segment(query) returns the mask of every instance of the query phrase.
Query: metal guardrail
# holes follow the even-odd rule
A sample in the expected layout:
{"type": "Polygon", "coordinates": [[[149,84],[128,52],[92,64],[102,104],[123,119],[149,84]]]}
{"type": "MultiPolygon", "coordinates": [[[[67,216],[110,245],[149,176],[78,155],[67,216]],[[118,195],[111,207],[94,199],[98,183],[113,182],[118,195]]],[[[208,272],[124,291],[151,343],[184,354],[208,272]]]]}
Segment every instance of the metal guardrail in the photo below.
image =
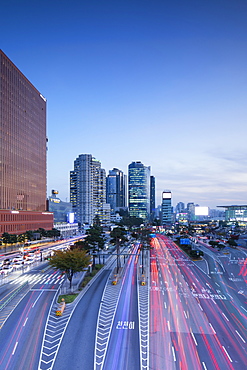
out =
{"type": "Polygon", "coordinates": [[[11,293],[9,297],[5,300],[4,301],[2,304],[0,300],[0,311],[4,309],[16,296],[22,289],[28,285],[28,282],[27,282],[23,284],[14,290],[15,291],[9,292],[11,293]]]}

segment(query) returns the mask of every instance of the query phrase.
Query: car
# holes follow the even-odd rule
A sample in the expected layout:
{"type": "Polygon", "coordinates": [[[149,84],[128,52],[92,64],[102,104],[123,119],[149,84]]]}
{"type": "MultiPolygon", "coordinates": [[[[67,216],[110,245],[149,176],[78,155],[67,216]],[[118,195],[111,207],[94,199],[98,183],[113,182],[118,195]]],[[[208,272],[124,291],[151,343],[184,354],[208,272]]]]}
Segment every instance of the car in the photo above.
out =
{"type": "Polygon", "coordinates": [[[10,265],[8,266],[3,266],[1,270],[1,273],[4,275],[6,275],[12,272],[13,271],[13,267],[10,265]]]}
{"type": "Polygon", "coordinates": [[[15,262],[14,262],[12,266],[14,270],[15,269],[16,270],[22,268],[24,265],[23,261],[17,261],[15,262]]]}

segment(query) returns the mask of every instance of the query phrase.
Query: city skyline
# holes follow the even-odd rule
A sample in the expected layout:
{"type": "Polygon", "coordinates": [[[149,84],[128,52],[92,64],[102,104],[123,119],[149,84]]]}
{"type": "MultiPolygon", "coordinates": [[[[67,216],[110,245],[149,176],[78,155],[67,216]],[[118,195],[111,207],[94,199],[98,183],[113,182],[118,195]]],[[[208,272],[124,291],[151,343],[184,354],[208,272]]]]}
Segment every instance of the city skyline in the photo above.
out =
{"type": "Polygon", "coordinates": [[[156,205],[161,204],[162,191],[169,188],[172,193],[172,204],[194,202],[200,205],[215,208],[219,205],[246,204],[246,184],[247,180],[246,161],[246,83],[247,75],[245,63],[247,52],[246,48],[247,26],[246,22],[247,4],[243,1],[225,1],[201,3],[194,1],[177,1],[175,5],[165,1],[139,1],[99,2],[74,1],[72,5],[64,1],[50,3],[45,0],[40,5],[27,0],[21,3],[14,0],[1,6],[1,22],[4,32],[1,36],[0,48],[38,89],[47,100],[48,142],[48,175],[47,197],[53,189],[57,189],[62,199],[69,199],[69,174],[75,157],[82,153],[92,153],[101,163],[106,172],[115,166],[127,174],[127,165],[135,160],[150,165],[156,180],[156,205]]]}

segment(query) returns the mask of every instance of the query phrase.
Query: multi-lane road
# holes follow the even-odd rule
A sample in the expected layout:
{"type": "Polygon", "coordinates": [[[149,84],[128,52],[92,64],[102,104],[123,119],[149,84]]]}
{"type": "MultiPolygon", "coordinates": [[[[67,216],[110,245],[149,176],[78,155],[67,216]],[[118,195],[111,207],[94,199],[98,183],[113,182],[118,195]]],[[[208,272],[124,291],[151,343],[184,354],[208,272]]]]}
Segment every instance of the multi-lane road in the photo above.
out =
{"type": "Polygon", "coordinates": [[[201,263],[195,263],[187,258],[184,252],[179,249],[172,241],[162,235],[153,239],[153,250],[151,251],[150,302],[150,369],[221,369],[245,369],[247,363],[246,328],[246,296],[238,294],[239,288],[235,285],[235,281],[229,280],[231,274],[215,260],[214,255],[207,257],[209,266],[208,273],[197,266],[201,263]]]}
{"type": "Polygon", "coordinates": [[[49,370],[81,369],[96,370],[164,370],[215,370],[244,370],[247,366],[247,333],[246,277],[247,273],[246,252],[240,249],[232,250],[226,255],[201,244],[204,255],[203,261],[193,261],[168,238],[158,234],[152,240],[152,250],[146,253],[143,266],[138,242],[131,249],[122,251],[120,275],[117,285],[112,285],[113,269],[116,273],[116,256],[107,259],[107,263],[102,271],[79,296],[73,304],[67,306],[62,317],[55,317],[57,295],[65,277],[53,269],[44,270],[43,266],[38,266],[23,275],[17,277],[1,288],[4,296],[27,283],[14,300],[0,312],[2,327],[0,331],[0,369],[13,370],[49,370]]]}

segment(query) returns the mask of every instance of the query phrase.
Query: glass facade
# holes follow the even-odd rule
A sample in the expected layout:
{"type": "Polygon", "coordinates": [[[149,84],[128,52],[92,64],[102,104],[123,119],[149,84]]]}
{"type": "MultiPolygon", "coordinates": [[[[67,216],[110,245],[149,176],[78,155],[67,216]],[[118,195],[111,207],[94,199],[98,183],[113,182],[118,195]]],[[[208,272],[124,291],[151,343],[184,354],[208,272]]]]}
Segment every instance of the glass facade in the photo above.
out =
{"type": "Polygon", "coordinates": [[[138,217],[148,221],[150,213],[150,167],[146,167],[140,162],[132,162],[128,167],[128,179],[129,201],[129,213],[131,217],[138,217]]]}
{"type": "Polygon", "coordinates": [[[54,214],[54,221],[55,223],[62,222],[67,222],[69,213],[72,213],[72,207],[71,203],[63,201],[54,195],[48,198],[48,210],[54,214]]]}
{"type": "Polygon", "coordinates": [[[155,178],[156,177],[152,176],[150,178],[150,220],[153,221],[155,217],[155,178]]]}
{"type": "Polygon", "coordinates": [[[217,207],[225,208],[225,219],[226,221],[235,222],[240,222],[246,223],[247,221],[247,205],[231,205],[229,206],[219,206],[217,207]]]}
{"type": "Polygon", "coordinates": [[[0,49],[0,177],[0,209],[13,210],[46,211],[46,100],[8,58],[0,49]]]}
{"type": "Polygon", "coordinates": [[[119,208],[123,208],[126,206],[125,195],[125,180],[126,178],[121,170],[117,169],[118,168],[113,168],[113,170],[110,170],[108,175],[106,179],[106,202],[110,204],[111,213],[114,214],[119,208]]]}
{"type": "Polygon", "coordinates": [[[168,191],[163,191],[162,196],[162,225],[170,224],[172,220],[172,209],[171,202],[172,196],[171,191],[167,190],[168,191]]]}

